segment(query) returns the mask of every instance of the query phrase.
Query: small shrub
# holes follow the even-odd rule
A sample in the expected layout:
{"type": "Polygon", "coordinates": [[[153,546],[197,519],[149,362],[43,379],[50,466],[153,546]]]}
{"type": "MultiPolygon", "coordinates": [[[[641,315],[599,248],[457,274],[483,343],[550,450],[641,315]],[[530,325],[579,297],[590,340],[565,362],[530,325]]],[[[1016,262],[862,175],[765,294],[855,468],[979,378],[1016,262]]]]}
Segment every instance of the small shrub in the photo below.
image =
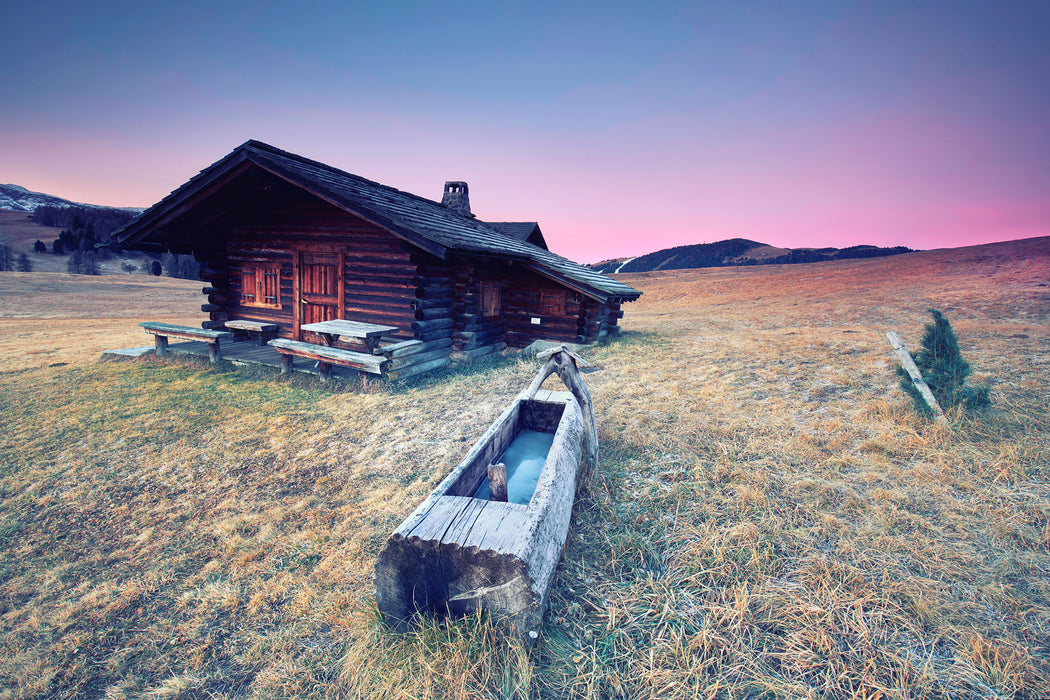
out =
{"type": "MultiPolygon", "coordinates": [[[[971,409],[986,407],[990,403],[989,394],[990,389],[986,386],[968,386],[964,383],[972,370],[969,364],[962,356],[956,335],[947,318],[938,310],[930,309],[934,322],[925,326],[925,332],[921,342],[923,348],[913,356],[923,378],[943,410],[956,406],[971,409]]],[[[920,413],[930,414],[931,410],[903,366],[898,366],[897,371],[901,378],[901,387],[912,399],[920,413]]]]}

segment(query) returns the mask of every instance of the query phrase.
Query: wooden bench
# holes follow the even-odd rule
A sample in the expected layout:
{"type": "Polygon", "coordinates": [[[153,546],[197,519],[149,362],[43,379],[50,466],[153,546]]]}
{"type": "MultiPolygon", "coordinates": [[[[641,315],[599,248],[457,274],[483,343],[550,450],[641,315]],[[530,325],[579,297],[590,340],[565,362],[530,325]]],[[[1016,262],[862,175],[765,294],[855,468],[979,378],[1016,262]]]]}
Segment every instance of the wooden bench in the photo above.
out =
{"type": "Polygon", "coordinates": [[[331,365],[345,366],[364,372],[381,375],[386,361],[385,357],[309,343],[278,338],[269,341],[269,345],[281,354],[281,373],[286,374],[291,371],[295,356],[318,361],[321,380],[326,382],[331,373],[331,365]]]}
{"type": "Polygon", "coordinates": [[[275,336],[278,330],[278,324],[247,320],[238,319],[236,320],[226,321],[224,325],[228,329],[234,331],[235,335],[247,335],[249,338],[253,336],[257,337],[259,345],[264,346],[271,337],[275,336]]]}
{"type": "Polygon", "coordinates": [[[220,340],[232,339],[233,334],[229,332],[182,326],[158,322],[143,322],[139,324],[146,332],[155,336],[156,352],[158,356],[164,355],[167,348],[169,337],[173,337],[196,341],[202,341],[209,344],[209,357],[212,364],[221,359],[220,340]]]}

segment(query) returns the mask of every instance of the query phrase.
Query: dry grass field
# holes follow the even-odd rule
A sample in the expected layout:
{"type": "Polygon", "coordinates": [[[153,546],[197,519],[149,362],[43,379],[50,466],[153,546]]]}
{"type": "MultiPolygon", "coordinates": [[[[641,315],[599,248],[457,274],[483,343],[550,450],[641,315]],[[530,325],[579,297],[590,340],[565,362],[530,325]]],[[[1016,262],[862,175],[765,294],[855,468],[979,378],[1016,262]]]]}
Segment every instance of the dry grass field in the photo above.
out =
{"type": "Polygon", "coordinates": [[[498,358],[405,385],[353,382],[324,388],[307,380],[177,358],[98,363],[101,348],[149,344],[135,322],[153,318],[196,323],[199,285],[157,278],[72,278],[64,275],[0,273],[0,698],[220,698],[1017,698],[1050,694],[1050,238],[873,260],[629,275],[625,280],[646,293],[628,308],[620,341],[582,351],[597,369],[585,375],[599,413],[600,471],[578,502],[540,640],[529,649],[503,637],[485,619],[421,624],[412,635],[391,634],[374,610],[372,564],[387,535],[438,482],[535,372],[539,363],[516,357],[498,358]],[[979,416],[954,415],[948,431],[917,416],[897,385],[885,330],[896,329],[914,351],[932,305],[951,319],[977,380],[992,385],[992,410],[979,416]]]}

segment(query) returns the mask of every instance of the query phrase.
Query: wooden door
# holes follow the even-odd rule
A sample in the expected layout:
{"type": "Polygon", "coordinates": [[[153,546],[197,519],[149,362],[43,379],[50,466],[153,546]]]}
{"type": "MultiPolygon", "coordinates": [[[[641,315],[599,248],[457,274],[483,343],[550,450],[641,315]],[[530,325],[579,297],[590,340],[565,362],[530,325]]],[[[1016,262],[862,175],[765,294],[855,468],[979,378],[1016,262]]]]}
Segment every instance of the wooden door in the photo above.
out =
{"type": "Polygon", "coordinates": [[[297,255],[296,292],[297,301],[295,329],[297,339],[304,340],[301,325],[341,318],[345,298],[343,268],[343,256],[339,254],[320,254],[302,251],[297,255]]]}

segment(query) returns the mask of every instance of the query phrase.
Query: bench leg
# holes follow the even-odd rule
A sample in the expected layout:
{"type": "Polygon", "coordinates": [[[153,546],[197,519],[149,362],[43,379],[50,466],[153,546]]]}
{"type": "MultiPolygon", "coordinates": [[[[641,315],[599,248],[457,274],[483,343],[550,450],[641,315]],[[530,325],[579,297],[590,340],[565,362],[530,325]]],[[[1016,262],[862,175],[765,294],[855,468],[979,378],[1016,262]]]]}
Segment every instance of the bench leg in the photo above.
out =
{"type": "Polygon", "coordinates": [[[331,374],[332,365],[328,363],[324,362],[319,362],[319,373],[321,381],[324,382],[328,381],[331,374]]]}
{"type": "Polygon", "coordinates": [[[221,358],[221,354],[219,342],[218,341],[209,344],[209,358],[211,363],[214,364],[218,362],[221,358]]]}
{"type": "Polygon", "coordinates": [[[288,354],[281,354],[281,374],[284,375],[288,374],[291,370],[293,365],[294,360],[292,356],[288,354]]]}
{"type": "Polygon", "coordinates": [[[156,355],[161,356],[165,354],[168,344],[168,340],[166,336],[159,335],[155,335],[155,339],[156,355]]]}

